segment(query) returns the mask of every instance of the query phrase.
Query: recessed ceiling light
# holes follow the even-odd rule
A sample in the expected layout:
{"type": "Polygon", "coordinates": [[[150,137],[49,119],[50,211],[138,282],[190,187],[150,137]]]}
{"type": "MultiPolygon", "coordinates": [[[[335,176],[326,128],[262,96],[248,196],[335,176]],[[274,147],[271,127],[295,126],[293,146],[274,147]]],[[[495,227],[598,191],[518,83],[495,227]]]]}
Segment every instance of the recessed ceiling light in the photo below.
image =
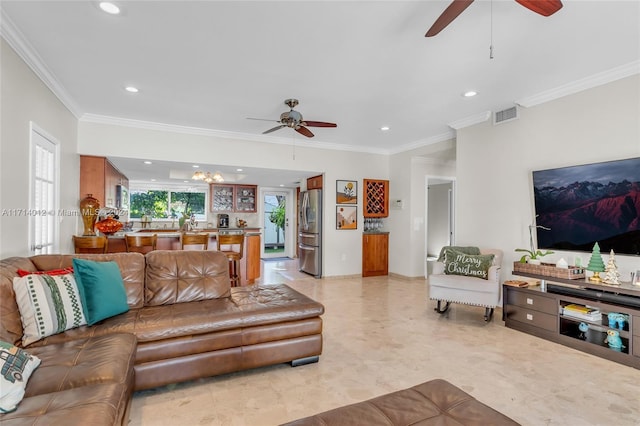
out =
{"type": "Polygon", "coordinates": [[[111,2],[105,1],[103,1],[99,3],[99,5],[100,9],[107,13],[112,15],[116,15],[120,13],[120,8],[115,4],[111,2]]]}
{"type": "Polygon", "coordinates": [[[468,92],[464,92],[463,95],[465,97],[473,97],[477,95],[477,92],[475,91],[466,91],[468,92]]]}
{"type": "Polygon", "coordinates": [[[182,181],[185,183],[189,183],[191,181],[187,180],[182,181]]]}
{"type": "Polygon", "coordinates": [[[284,184],[281,184],[278,186],[283,187],[284,187],[284,184]]]}
{"type": "Polygon", "coordinates": [[[386,131],[390,130],[390,127],[388,126],[383,126],[379,129],[382,131],[386,131]]]}
{"type": "Polygon", "coordinates": [[[154,182],[157,180],[154,178],[152,178],[151,181],[154,182]]]}
{"type": "Polygon", "coordinates": [[[192,165],[193,168],[199,168],[199,165],[192,165]]]}
{"type": "Polygon", "coordinates": [[[237,172],[241,172],[244,170],[241,168],[237,168],[236,170],[237,172]]]}
{"type": "Polygon", "coordinates": [[[131,93],[138,93],[139,91],[139,89],[133,86],[129,86],[125,87],[125,90],[131,93]]]}
{"type": "Polygon", "coordinates": [[[152,161],[147,160],[142,163],[149,165],[152,164],[152,161]]]}

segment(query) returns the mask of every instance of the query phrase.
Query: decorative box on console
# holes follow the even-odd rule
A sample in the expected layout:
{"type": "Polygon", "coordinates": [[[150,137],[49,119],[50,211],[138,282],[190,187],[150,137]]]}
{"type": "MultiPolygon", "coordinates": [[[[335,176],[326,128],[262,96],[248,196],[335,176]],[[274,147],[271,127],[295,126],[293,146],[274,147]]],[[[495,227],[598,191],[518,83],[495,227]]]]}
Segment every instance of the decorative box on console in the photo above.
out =
{"type": "Polygon", "coordinates": [[[537,265],[515,261],[514,264],[514,272],[521,272],[547,276],[556,278],[571,279],[581,279],[585,278],[584,268],[572,266],[565,268],[559,268],[554,265],[556,264],[544,263],[537,265]]]}

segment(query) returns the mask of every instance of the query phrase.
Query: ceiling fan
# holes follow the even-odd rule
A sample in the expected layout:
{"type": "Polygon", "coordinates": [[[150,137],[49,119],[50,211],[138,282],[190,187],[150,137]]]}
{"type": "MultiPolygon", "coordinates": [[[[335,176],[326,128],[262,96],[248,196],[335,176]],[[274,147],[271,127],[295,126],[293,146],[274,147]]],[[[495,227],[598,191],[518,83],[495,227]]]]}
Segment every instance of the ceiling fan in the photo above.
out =
{"type": "MultiPolygon", "coordinates": [[[[431,37],[436,35],[446,27],[464,11],[474,0],[453,0],[453,2],[449,5],[432,26],[425,35],[425,37],[431,37]]],[[[559,0],[514,0],[528,9],[545,17],[550,16],[562,8],[562,2],[559,0]]]]}
{"type": "Polygon", "coordinates": [[[262,132],[262,134],[267,134],[288,126],[301,134],[310,138],[315,136],[307,127],[336,127],[338,126],[334,123],[304,120],[302,114],[292,108],[298,105],[298,99],[286,99],[283,103],[289,107],[291,111],[283,112],[280,116],[280,120],[273,120],[253,118],[249,118],[247,119],[266,121],[274,121],[281,124],[277,126],[262,132]]]}

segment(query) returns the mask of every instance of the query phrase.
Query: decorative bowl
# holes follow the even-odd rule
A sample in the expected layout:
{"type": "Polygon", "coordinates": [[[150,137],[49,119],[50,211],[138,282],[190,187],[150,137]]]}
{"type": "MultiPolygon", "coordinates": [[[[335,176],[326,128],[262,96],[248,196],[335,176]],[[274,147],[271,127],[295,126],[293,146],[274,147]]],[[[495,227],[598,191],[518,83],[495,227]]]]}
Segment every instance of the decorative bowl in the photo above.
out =
{"type": "Polygon", "coordinates": [[[123,224],[117,220],[110,217],[96,223],[95,228],[105,235],[109,235],[113,234],[117,232],[123,228],[123,224]]]}

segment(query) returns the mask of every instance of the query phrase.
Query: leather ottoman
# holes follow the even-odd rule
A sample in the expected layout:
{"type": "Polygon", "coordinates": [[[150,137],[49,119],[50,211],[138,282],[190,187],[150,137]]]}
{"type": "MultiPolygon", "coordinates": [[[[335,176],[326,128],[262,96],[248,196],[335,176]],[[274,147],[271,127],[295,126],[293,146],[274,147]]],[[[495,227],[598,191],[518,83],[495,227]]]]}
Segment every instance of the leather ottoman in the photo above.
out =
{"type": "Polygon", "coordinates": [[[342,407],[291,422],[285,426],[312,426],[365,425],[369,426],[388,425],[406,426],[411,425],[476,425],[480,426],[493,425],[518,425],[520,424],[477,400],[465,392],[445,380],[437,379],[407,389],[380,396],[366,401],[342,407]]]}

